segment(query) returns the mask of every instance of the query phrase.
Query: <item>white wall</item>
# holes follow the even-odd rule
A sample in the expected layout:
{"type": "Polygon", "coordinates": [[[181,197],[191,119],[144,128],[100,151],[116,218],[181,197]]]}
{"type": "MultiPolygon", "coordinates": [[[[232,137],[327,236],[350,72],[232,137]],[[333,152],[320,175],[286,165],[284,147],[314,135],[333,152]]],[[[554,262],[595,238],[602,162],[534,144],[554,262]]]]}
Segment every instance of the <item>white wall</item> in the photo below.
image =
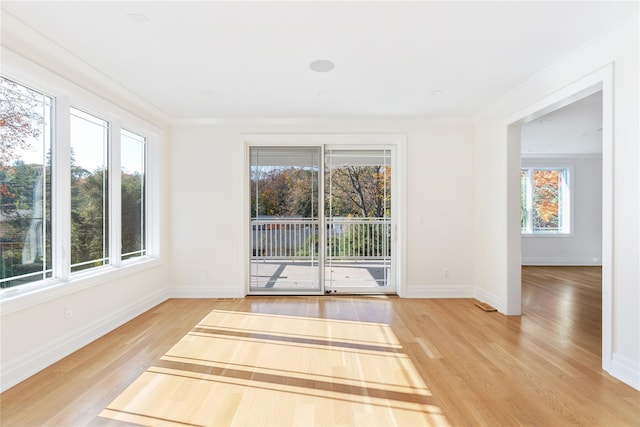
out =
{"type": "Polygon", "coordinates": [[[522,235],[522,265],[601,265],[602,259],[602,155],[585,155],[571,158],[523,158],[522,167],[563,167],[567,166],[571,168],[571,234],[558,236],[550,235],[522,235]]]}
{"type": "Polygon", "coordinates": [[[407,296],[473,296],[473,286],[473,128],[467,124],[408,119],[327,119],[323,120],[253,120],[208,124],[186,122],[176,123],[172,128],[171,171],[172,217],[172,294],[179,296],[239,296],[245,294],[243,251],[245,157],[241,133],[403,133],[407,135],[407,212],[406,283],[400,284],[407,296]],[[446,267],[450,276],[443,275],[446,267]]]}
{"type": "Polygon", "coordinates": [[[515,314],[519,311],[519,294],[514,285],[519,286],[519,231],[511,216],[518,213],[517,192],[513,192],[507,177],[517,178],[518,153],[507,142],[520,143],[507,126],[514,121],[521,119],[536,106],[547,107],[541,100],[561,94],[569,87],[613,63],[613,102],[612,109],[615,113],[611,131],[613,138],[612,212],[611,289],[610,308],[606,299],[603,303],[603,367],[617,377],[640,389],[640,269],[639,226],[640,211],[639,194],[638,142],[640,138],[638,126],[639,108],[639,18],[635,16],[625,25],[592,42],[502,98],[478,115],[476,131],[476,246],[475,250],[476,272],[476,285],[480,288],[479,292],[495,300],[500,311],[515,314]],[[606,312],[610,312],[611,318],[607,319],[606,312]]]}
{"type": "Polygon", "coordinates": [[[52,289],[41,293],[2,303],[1,325],[0,332],[2,339],[0,358],[2,363],[1,386],[3,391],[86,345],[96,339],[158,304],[166,299],[166,267],[159,265],[148,269],[135,269],[99,279],[80,281],[73,284],[63,284],[66,288],[52,289]],[[74,317],[65,320],[65,307],[71,307],[74,317]]]}

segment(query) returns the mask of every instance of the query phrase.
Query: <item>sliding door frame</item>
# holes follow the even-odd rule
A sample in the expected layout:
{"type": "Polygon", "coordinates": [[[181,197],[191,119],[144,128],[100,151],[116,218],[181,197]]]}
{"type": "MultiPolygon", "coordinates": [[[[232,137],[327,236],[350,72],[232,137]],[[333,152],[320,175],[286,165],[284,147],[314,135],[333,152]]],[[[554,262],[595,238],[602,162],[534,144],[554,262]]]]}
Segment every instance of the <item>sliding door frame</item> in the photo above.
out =
{"type": "MultiPolygon", "coordinates": [[[[327,290],[327,280],[326,273],[328,269],[328,260],[332,259],[327,253],[327,239],[323,240],[323,245],[325,258],[323,267],[324,279],[324,287],[325,293],[336,292],[343,292],[349,294],[396,294],[397,284],[394,273],[397,267],[395,254],[398,241],[395,237],[397,231],[394,222],[394,215],[396,206],[394,206],[394,190],[393,185],[396,172],[394,168],[393,159],[395,155],[395,146],[388,144],[374,144],[364,145],[342,144],[324,144],[323,149],[325,163],[324,165],[323,176],[326,180],[328,170],[326,162],[327,158],[327,151],[331,152],[338,151],[360,151],[364,152],[379,151],[389,151],[391,162],[387,165],[391,167],[391,186],[390,190],[391,198],[391,203],[389,207],[391,211],[391,227],[390,232],[391,236],[390,249],[391,254],[389,267],[392,273],[388,278],[385,274],[385,286],[381,287],[377,286],[362,287],[358,286],[349,286],[344,284],[337,286],[333,283],[331,289],[327,290]]],[[[322,216],[323,227],[326,236],[328,221],[327,210],[325,209],[322,216]]],[[[326,189],[332,185],[329,183],[324,183],[323,190],[324,188],[323,200],[327,197],[326,189]]],[[[387,268],[383,266],[383,271],[387,268]]],[[[362,259],[357,262],[364,261],[362,259]]]]}
{"type": "MultiPolygon", "coordinates": [[[[392,200],[392,232],[395,250],[392,254],[392,279],[395,286],[395,293],[403,297],[405,293],[406,271],[406,185],[407,181],[406,170],[406,134],[319,133],[311,134],[301,134],[288,133],[284,134],[241,134],[241,139],[244,146],[244,179],[243,238],[241,247],[242,275],[245,296],[263,294],[262,292],[252,292],[250,288],[251,277],[250,264],[251,245],[250,240],[250,151],[252,147],[321,147],[321,173],[324,174],[324,146],[330,146],[334,148],[369,149],[385,148],[392,150],[392,180],[391,184],[392,200]]],[[[320,292],[303,292],[310,295],[324,293],[324,271],[320,271],[320,292]]],[[[326,241],[325,230],[321,230],[319,238],[323,248],[326,241]]],[[[324,186],[320,181],[319,190],[321,195],[320,199],[324,199],[324,186]]],[[[268,295],[289,294],[288,292],[269,291],[268,295]]],[[[320,260],[324,268],[324,248],[320,260]]],[[[324,200],[320,200],[319,208],[324,209],[324,200]]]]}
{"type": "MultiPolygon", "coordinates": [[[[246,205],[249,209],[245,214],[245,233],[249,230],[248,234],[253,233],[251,222],[252,212],[250,212],[251,201],[249,199],[250,187],[251,150],[255,148],[300,149],[318,149],[318,155],[317,174],[318,184],[316,197],[317,205],[317,217],[315,218],[318,224],[318,234],[317,275],[317,289],[309,289],[303,286],[298,288],[286,289],[274,289],[270,290],[252,289],[251,284],[252,280],[251,271],[253,258],[249,255],[246,261],[247,265],[248,275],[246,282],[246,293],[253,295],[321,295],[324,293],[324,274],[325,252],[320,248],[324,248],[326,231],[323,226],[324,195],[324,181],[323,177],[324,169],[324,148],[322,144],[251,144],[246,147],[248,151],[248,156],[246,161],[249,162],[247,172],[249,180],[249,186],[245,187],[246,205]]],[[[250,237],[247,247],[248,254],[252,252],[252,245],[250,237]]]]}

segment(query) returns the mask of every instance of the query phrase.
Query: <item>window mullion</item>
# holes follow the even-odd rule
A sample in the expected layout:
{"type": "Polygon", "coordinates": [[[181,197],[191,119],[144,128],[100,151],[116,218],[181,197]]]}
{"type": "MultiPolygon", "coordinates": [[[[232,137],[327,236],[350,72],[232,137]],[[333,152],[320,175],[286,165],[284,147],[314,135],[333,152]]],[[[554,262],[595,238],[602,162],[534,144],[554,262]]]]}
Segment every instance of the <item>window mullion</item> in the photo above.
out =
{"type": "Polygon", "coordinates": [[[118,121],[113,121],[110,128],[111,132],[109,156],[109,169],[111,172],[109,175],[109,207],[110,211],[109,216],[109,241],[111,265],[119,266],[121,263],[121,234],[122,229],[121,224],[122,211],[121,190],[121,125],[118,121]]]}
{"type": "Polygon", "coordinates": [[[532,233],[534,228],[533,225],[533,202],[534,196],[533,173],[533,169],[529,168],[527,171],[527,201],[526,199],[527,206],[526,210],[527,216],[527,232],[532,233]]]}
{"type": "Polygon", "coordinates": [[[570,175],[572,175],[569,168],[563,168],[561,175],[561,184],[560,188],[561,200],[561,231],[565,233],[571,233],[571,222],[572,214],[571,205],[572,193],[570,189],[570,175]]]}
{"type": "Polygon", "coordinates": [[[534,179],[535,171],[534,169],[529,169],[529,192],[530,196],[529,201],[529,207],[528,211],[529,219],[529,230],[532,234],[534,232],[535,226],[534,228],[535,222],[534,218],[535,216],[535,199],[536,195],[535,192],[536,188],[534,179]]]}
{"type": "Polygon", "coordinates": [[[69,100],[64,97],[58,97],[55,102],[54,123],[54,140],[52,144],[52,201],[53,207],[52,211],[53,269],[53,276],[62,280],[67,280],[70,274],[71,252],[71,176],[70,169],[71,165],[70,156],[70,107],[69,100]]]}
{"type": "Polygon", "coordinates": [[[144,191],[145,203],[143,208],[145,217],[145,241],[146,255],[156,257],[160,256],[160,245],[159,232],[160,226],[158,214],[152,215],[153,212],[159,212],[161,208],[159,200],[159,190],[161,187],[161,176],[159,168],[160,163],[158,142],[156,137],[150,137],[146,139],[145,150],[145,186],[144,191]]]}

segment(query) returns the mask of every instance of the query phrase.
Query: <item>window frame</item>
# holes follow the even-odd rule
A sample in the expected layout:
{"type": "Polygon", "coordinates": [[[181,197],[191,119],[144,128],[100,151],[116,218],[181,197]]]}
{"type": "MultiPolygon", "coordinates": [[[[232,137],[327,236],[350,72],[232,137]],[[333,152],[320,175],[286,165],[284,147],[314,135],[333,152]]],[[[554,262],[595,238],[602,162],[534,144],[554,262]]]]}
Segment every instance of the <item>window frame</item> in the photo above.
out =
{"type": "MultiPolygon", "coordinates": [[[[105,159],[104,167],[107,174],[107,178],[106,183],[107,187],[103,202],[106,203],[106,209],[103,208],[107,216],[106,224],[104,224],[106,236],[103,236],[103,249],[106,245],[106,250],[102,258],[74,263],[70,262],[69,266],[71,276],[83,271],[96,270],[112,264],[112,255],[117,247],[112,245],[112,217],[113,215],[111,203],[114,191],[112,184],[112,159],[113,135],[112,122],[95,113],[71,105],[68,111],[69,125],[69,148],[66,153],[61,153],[68,158],[70,164],[71,144],[71,116],[99,125],[100,124],[83,116],[88,116],[92,119],[96,119],[103,122],[104,141],[103,152],[105,159]],[[73,271],[73,267],[78,267],[97,261],[102,261],[103,265],[87,268],[83,268],[73,271]],[[77,111],[80,115],[74,114],[71,110],[77,111]]],[[[71,220],[72,207],[70,198],[69,206],[70,210],[68,219],[71,227],[71,220]]],[[[70,243],[69,248],[69,254],[73,253],[73,249],[70,243]]],[[[71,191],[71,184],[69,184],[69,191],[71,191]]],[[[71,183],[71,175],[68,182],[71,183]]]]}
{"type": "MultiPolygon", "coordinates": [[[[55,141],[55,116],[56,100],[55,96],[48,92],[30,85],[25,84],[19,80],[1,73],[3,78],[36,93],[48,99],[49,103],[48,107],[49,111],[49,117],[45,118],[44,124],[48,123],[49,127],[41,137],[48,141],[48,147],[51,157],[48,164],[43,163],[43,167],[49,167],[49,175],[50,185],[48,197],[50,202],[46,207],[49,211],[50,232],[46,233],[46,220],[44,221],[43,232],[43,243],[45,247],[48,243],[51,247],[51,267],[46,269],[46,254],[45,257],[44,268],[38,272],[34,272],[22,275],[7,277],[16,279],[31,276],[42,275],[41,279],[32,281],[16,287],[20,287],[31,285],[32,283],[48,281],[55,277],[54,254],[54,234],[53,229],[54,225],[53,218],[55,205],[54,194],[54,188],[55,184],[54,179],[53,152],[53,148],[55,141]]],[[[0,288],[0,290],[11,289],[15,287],[9,287],[7,288],[0,288]]]]}
{"type": "Polygon", "coordinates": [[[38,69],[17,69],[7,66],[2,72],[2,77],[52,98],[51,175],[52,184],[51,193],[52,206],[51,219],[52,272],[50,277],[17,286],[0,289],[0,301],[3,311],[16,309],[52,299],[131,274],[155,267],[161,263],[160,239],[161,215],[159,197],[160,193],[159,152],[163,129],[68,81],[38,69]],[[108,158],[109,176],[109,245],[111,249],[107,265],[70,273],[71,218],[70,193],[70,111],[72,107],[106,121],[109,125],[109,141],[111,148],[108,158]],[[146,149],[144,202],[146,255],[120,260],[120,200],[121,196],[120,177],[120,163],[120,134],[123,129],[144,137],[146,149]]]}
{"type": "Polygon", "coordinates": [[[528,221],[527,222],[528,226],[526,230],[521,229],[521,237],[573,237],[574,232],[573,219],[574,212],[573,179],[573,165],[570,161],[556,160],[529,160],[522,162],[520,170],[527,171],[528,179],[527,185],[528,189],[527,210],[528,221]],[[535,191],[532,177],[535,170],[557,170],[562,171],[563,181],[560,190],[562,193],[562,199],[559,205],[559,216],[562,215],[562,221],[561,230],[533,230],[533,200],[535,191]]]}
{"type": "MultiPolygon", "coordinates": [[[[148,175],[149,155],[148,151],[149,147],[149,137],[141,134],[121,125],[118,137],[120,141],[118,149],[120,150],[117,161],[122,162],[122,133],[126,132],[142,139],[143,145],[142,161],[143,165],[142,198],[143,202],[142,207],[142,221],[143,248],[139,251],[127,253],[123,253],[122,244],[122,203],[122,185],[119,186],[119,190],[120,198],[119,197],[120,206],[118,212],[120,212],[120,220],[119,228],[120,238],[118,239],[120,243],[118,254],[121,265],[133,262],[147,256],[149,251],[149,244],[148,239],[149,235],[148,224],[148,217],[149,213],[148,206],[148,175]],[[134,256],[123,259],[123,255],[127,256],[137,252],[141,252],[139,256],[134,256]]],[[[119,164],[118,176],[121,182],[122,174],[122,166],[119,164]]]]}

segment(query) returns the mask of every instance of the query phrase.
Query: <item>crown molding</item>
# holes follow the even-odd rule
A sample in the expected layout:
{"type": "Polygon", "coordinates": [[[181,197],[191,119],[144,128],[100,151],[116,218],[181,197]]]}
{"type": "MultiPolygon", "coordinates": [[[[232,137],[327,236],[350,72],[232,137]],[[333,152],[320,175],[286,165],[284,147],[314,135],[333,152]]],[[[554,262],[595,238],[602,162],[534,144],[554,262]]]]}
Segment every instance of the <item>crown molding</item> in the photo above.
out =
{"type": "Polygon", "coordinates": [[[169,115],[122,85],[51,40],[45,35],[34,29],[6,11],[2,9],[2,34],[1,43],[3,52],[2,71],[18,68],[25,63],[20,58],[28,61],[85,90],[122,108],[132,114],[163,127],[170,119],[169,115]]]}

